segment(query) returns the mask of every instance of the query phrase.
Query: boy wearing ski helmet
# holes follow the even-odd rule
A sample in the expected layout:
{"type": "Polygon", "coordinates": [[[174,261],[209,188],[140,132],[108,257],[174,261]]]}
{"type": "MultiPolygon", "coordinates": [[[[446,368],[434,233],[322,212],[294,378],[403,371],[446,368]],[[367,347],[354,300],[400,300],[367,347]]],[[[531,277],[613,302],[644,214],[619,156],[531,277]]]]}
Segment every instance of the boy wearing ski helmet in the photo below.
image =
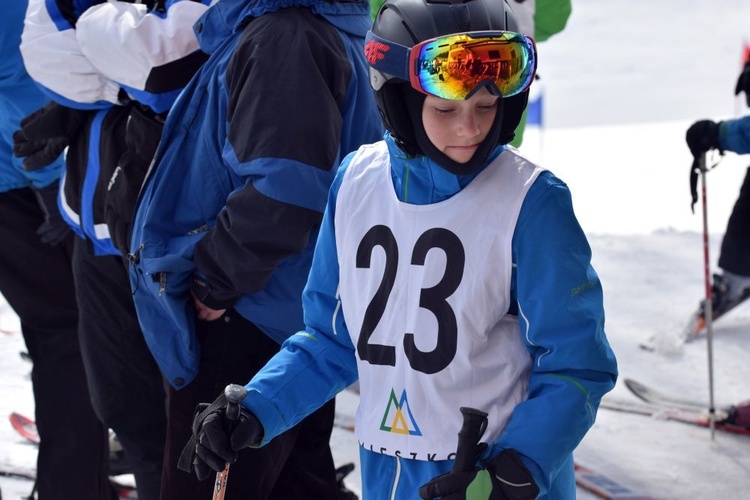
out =
{"type": "Polygon", "coordinates": [[[591,250],[573,212],[566,184],[506,146],[525,106],[537,60],[533,40],[517,33],[508,4],[487,0],[449,1],[391,0],[382,5],[366,44],[372,84],[388,132],[382,142],[364,146],[343,161],[332,186],[303,300],[307,329],[287,340],[281,351],[249,382],[237,426],[226,426],[224,406],[199,417],[196,471],[205,476],[235,459],[237,449],[264,444],[358,379],[361,398],[355,425],[361,462],[364,499],[463,498],[576,498],[572,452],[593,424],[601,397],[613,388],[617,375],[616,359],[605,336],[601,284],[590,263],[591,250]],[[470,444],[468,470],[453,471],[463,406],[488,414],[481,444],[470,444]]]}

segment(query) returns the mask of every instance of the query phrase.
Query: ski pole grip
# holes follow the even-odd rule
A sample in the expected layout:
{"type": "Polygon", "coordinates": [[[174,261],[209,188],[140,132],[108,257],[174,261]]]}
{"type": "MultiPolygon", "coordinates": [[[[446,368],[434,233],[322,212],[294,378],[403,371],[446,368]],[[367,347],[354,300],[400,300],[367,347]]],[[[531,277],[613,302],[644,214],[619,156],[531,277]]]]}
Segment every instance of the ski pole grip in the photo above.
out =
{"type": "MultiPolygon", "coordinates": [[[[226,416],[229,421],[236,421],[239,417],[241,410],[241,403],[247,395],[246,388],[238,384],[230,384],[225,387],[224,394],[227,401],[226,412],[226,416]]],[[[224,500],[227,484],[230,464],[226,462],[224,470],[217,472],[212,499],[213,500],[224,500]]]]}
{"type": "Polygon", "coordinates": [[[458,434],[458,442],[456,452],[456,457],[452,468],[452,472],[456,472],[469,471],[474,469],[476,460],[476,448],[480,440],[486,429],[488,421],[488,414],[480,410],[461,406],[460,410],[463,416],[463,421],[462,426],[458,434]]]}
{"type": "Polygon", "coordinates": [[[224,394],[227,400],[226,415],[227,419],[233,421],[238,419],[241,409],[241,403],[247,395],[247,391],[246,388],[238,384],[230,384],[225,387],[224,394]]]}

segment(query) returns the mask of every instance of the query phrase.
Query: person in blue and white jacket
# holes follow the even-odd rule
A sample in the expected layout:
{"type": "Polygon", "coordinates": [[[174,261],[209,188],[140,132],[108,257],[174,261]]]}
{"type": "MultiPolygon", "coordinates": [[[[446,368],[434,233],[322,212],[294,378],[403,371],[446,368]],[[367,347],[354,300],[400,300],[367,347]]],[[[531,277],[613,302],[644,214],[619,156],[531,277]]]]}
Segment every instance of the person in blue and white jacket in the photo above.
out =
{"type": "Polygon", "coordinates": [[[209,1],[160,1],[134,2],[90,0],[30,0],[20,47],[27,70],[53,102],[28,119],[16,137],[16,152],[29,164],[30,152],[42,153],[51,161],[68,147],[60,199],[61,214],[76,234],[73,260],[80,316],[80,336],[92,400],[99,418],[116,433],[133,469],[140,499],[159,499],[166,424],[165,397],[161,374],[145,342],[134,308],[125,258],[129,247],[130,229],[137,194],[160,139],[164,119],[176,97],[207,57],[200,49],[191,26],[209,6],[209,1]]]}
{"type": "Polygon", "coordinates": [[[58,157],[41,168],[29,171],[13,153],[13,137],[23,118],[45,104],[46,99],[26,72],[19,49],[27,0],[18,0],[5,3],[0,24],[0,221],[0,293],[20,319],[20,326],[26,348],[33,362],[31,380],[34,398],[34,415],[40,440],[36,466],[37,479],[35,487],[39,497],[50,500],[75,498],[97,500],[111,500],[115,495],[107,478],[107,429],[97,418],[90,400],[78,336],[78,313],[71,262],[73,235],[58,211],[57,196],[64,161],[58,157]]]}
{"type": "Polygon", "coordinates": [[[601,397],[616,385],[617,362],[605,335],[602,286],[591,264],[591,250],[573,211],[569,188],[550,172],[524,159],[508,144],[525,107],[536,66],[536,51],[532,39],[519,33],[509,5],[491,0],[387,0],[379,11],[365,48],[371,68],[371,83],[388,132],[382,142],[364,146],[346,158],[334,178],[303,299],[306,328],[286,341],[281,351],[247,385],[239,417],[230,425],[221,398],[196,418],[196,472],[205,475],[237,460],[246,447],[262,447],[358,379],[361,399],[354,422],[360,449],[364,499],[464,498],[575,499],[573,451],[594,423],[601,397]],[[474,409],[475,434],[456,445],[464,408],[474,409]],[[469,56],[483,65],[481,77],[466,63],[469,56]]]}
{"type": "MultiPolygon", "coordinates": [[[[303,327],[301,299],[328,190],[338,164],[347,153],[382,136],[382,127],[369,85],[363,51],[364,37],[370,24],[366,1],[288,0],[219,0],[194,25],[201,49],[210,56],[171,108],[151,173],[147,177],[138,202],[131,245],[131,279],[135,303],[147,342],[170,385],[164,494],[169,498],[208,497],[213,485],[177,469],[174,464],[192,433],[193,412],[199,403],[213,400],[231,380],[250,377],[278,351],[282,342],[303,327]]],[[[226,497],[251,498],[335,498],[337,486],[329,442],[335,409],[331,403],[261,451],[249,450],[233,470],[226,497]]]]}

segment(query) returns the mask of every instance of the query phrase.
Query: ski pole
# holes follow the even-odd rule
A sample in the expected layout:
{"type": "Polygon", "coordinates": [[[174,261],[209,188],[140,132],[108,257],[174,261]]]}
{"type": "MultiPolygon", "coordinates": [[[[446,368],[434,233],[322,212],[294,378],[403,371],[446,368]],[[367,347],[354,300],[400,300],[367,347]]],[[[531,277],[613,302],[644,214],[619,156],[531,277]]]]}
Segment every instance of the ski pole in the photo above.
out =
{"type": "MultiPolygon", "coordinates": [[[[237,384],[230,384],[225,387],[224,394],[227,400],[226,415],[227,419],[233,422],[238,419],[241,411],[241,403],[247,395],[247,391],[245,387],[237,384]]],[[[228,478],[230,463],[227,462],[224,469],[216,474],[215,485],[212,500],[224,500],[228,478]]]]}
{"type": "Polygon", "coordinates": [[[715,434],[715,413],[713,373],[713,353],[712,342],[713,338],[712,323],[713,310],[712,305],[712,289],[710,279],[710,251],[709,246],[707,193],[706,180],[706,152],[697,158],[701,181],[703,223],[704,269],[704,281],[706,300],[706,306],[704,312],[706,325],[707,337],[708,369],[709,397],[709,426],[711,439],[714,440],[715,434]]]}
{"type": "Polygon", "coordinates": [[[476,447],[485,431],[488,423],[488,414],[480,410],[461,406],[460,410],[463,416],[463,421],[462,426],[458,434],[458,440],[456,452],[456,457],[452,468],[452,472],[456,472],[469,471],[474,469],[476,460],[476,447]]]}
{"type": "MultiPolygon", "coordinates": [[[[469,472],[474,470],[477,458],[477,447],[481,438],[485,431],[488,424],[487,413],[477,409],[465,407],[460,407],[463,418],[462,425],[458,433],[458,441],[451,473],[469,472]]],[[[445,494],[442,487],[428,483],[419,488],[419,494],[420,498],[433,498],[437,496],[444,500],[464,500],[467,492],[457,492],[445,494]]]]}

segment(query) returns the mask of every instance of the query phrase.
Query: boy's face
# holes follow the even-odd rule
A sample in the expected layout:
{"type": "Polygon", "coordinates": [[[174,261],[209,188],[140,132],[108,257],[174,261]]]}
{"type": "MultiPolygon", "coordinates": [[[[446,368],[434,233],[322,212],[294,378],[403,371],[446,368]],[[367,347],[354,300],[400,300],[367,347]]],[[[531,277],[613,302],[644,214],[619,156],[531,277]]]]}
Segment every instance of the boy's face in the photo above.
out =
{"type": "Polygon", "coordinates": [[[424,101],[422,116],[423,125],[427,136],[435,147],[449,158],[459,163],[466,163],[472,158],[478,146],[486,137],[494,121],[499,103],[499,98],[489,93],[486,88],[482,88],[469,99],[460,101],[448,100],[431,95],[427,95],[424,101]]]}

